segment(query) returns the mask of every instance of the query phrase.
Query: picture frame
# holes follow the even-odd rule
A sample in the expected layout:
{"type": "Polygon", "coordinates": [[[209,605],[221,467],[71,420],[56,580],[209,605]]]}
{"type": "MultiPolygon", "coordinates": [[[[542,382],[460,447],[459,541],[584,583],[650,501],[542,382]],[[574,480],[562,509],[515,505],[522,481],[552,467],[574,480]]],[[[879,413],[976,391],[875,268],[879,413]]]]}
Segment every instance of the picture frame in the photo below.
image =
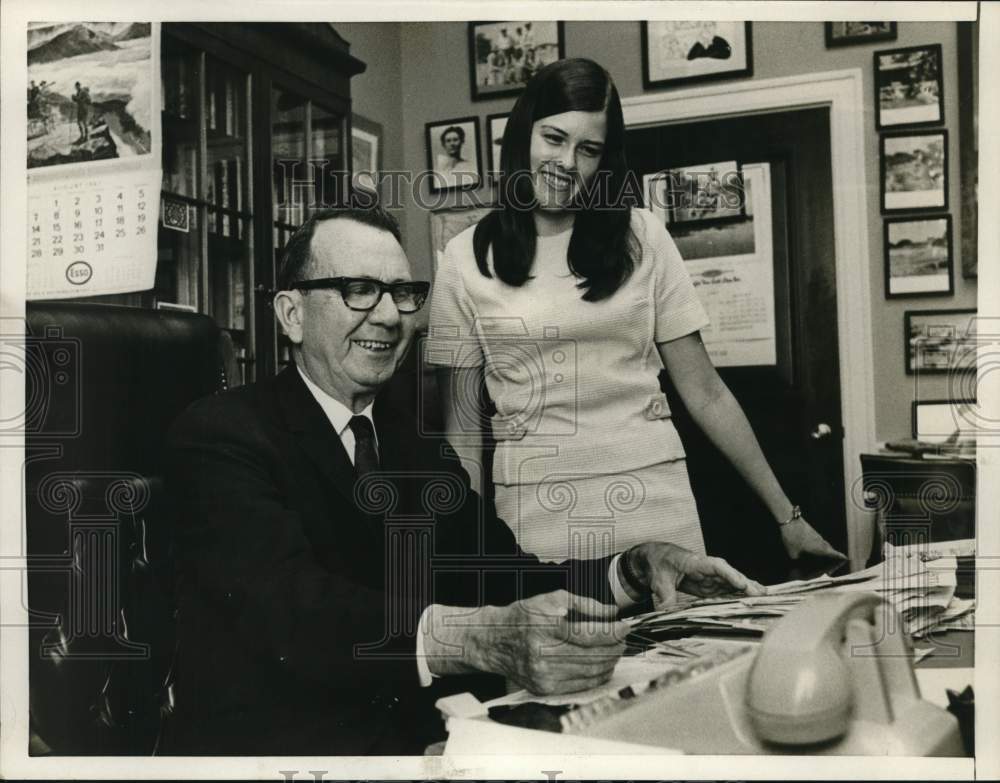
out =
{"type": "Polygon", "coordinates": [[[877,42],[897,40],[897,22],[855,22],[841,21],[841,22],[825,22],[825,40],[827,48],[832,48],[877,42]]]}
{"type": "Polygon", "coordinates": [[[480,220],[493,209],[492,205],[461,205],[434,209],[429,212],[431,251],[434,275],[440,265],[445,247],[452,238],[480,220]]]}
{"type": "Polygon", "coordinates": [[[904,312],[904,358],[906,375],[913,375],[917,373],[942,374],[958,371],[969,371],[975,374],[977,345],[973,322],[977,312],[973,307],[968,309],[908,310],[904,312]]]}
{"type": "Polygon", "coordinates": [[[911,405],[911,434],[914,440],[929,443],[943,443],[951,439],[974,439],[978,430],[977,411],[977,401],[973,398],[954,399],[914,400],[911,405]]]}
{"type": "Polygon", "coordinates": [[[942,48],[940,44],[929,44],[873,52],[876,129],[903,127],[921,127],[941,124],[944,120],[944,86],[942,70],[942,48]]]}
{"type": "Polygon", "coordinates": [[[382,142],[383,132],[380,124],[355,114],[351,118],[351,140],[352,174],[356,181],[358,177],[363,177],[370,181],[371,189],[377,192],[382,166],[382,142]]]}
{"type": "Polygon", "coordinates": [[[892,218],[884,220],[884,275],[886,299],[927,296],[946,296],[954,293],[954,278],[952,224],[951,215],[908,218],[892,218]]]}
{"type": "Polygon", "coordinates": [[[742,219],[746,213],[742,175],[739,163],[733,160],[688,165],[645,175],[643,179],[645,203],[653,209],[654,213],[660,214],[666,225],[701,225],[742,219]]]}
{"type": "Polygon", "coordinates": [[[643,88],[647,90],[675,86],[679,84],[748,77],[753,75],[752,31],[750,22],[728,21],[642,21],[641,26],[641,47],[643,74],[643,88]]]}
{"type": "Polygon", "coordinates": [[[471,100],[476,101],[517,95],[521,92],[529,79],[542,67],[565,57],[564,23],[555,21],[534,21],[472,21],[467,25],[471,100]]]}
{"type": "Polygon", "coordinates": [[[889,133],[880,135],[880,177],[881,211],[885,214],[946,210],[948,206],[948,130],[943,129],[889,133]]]}
{"type": "Polygon", "coordinates": [[[487,142],[486,153],[489,163],[487,174],[491,182],[497,182],[500,166],[501,145],[503,140],[503,135],[509,116],[509,112],[489,114],[486,119],[487,142]]]}
{"type": "Polygon", "coordinates": [[[447,191],[475,189],[482,184],[482,172],[481,151],[479,145],[479,117],[471,116],[425,123],[425,138],[430,191],[434,193],[447,191]]]}

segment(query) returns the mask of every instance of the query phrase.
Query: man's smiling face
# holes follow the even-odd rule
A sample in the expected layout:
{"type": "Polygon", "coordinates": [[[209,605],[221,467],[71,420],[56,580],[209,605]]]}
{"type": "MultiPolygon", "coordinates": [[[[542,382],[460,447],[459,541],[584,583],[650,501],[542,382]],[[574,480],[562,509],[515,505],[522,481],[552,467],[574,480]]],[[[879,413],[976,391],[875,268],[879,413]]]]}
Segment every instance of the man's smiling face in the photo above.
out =
{"type": "MultiPolygon", "coordinates": [[[[352,408],[357,400],[370,400],[390,378],[406,354],[415,330],[416,314],[400,314],[390,295],[384,295],[370,312],[356,311],[346,306],[339,291],[326,289],[302,292],[300,327],[288,337],[301,348],[299,360],[308,377],[330,395],[352,408]]],[[[317,226],[311,242],[311,261],[306,271],[308,279],[332,277],[367,277],[388,283],[412,280],[410,266],[402,248],[391,233],[345,218],[324,221],[317,226]]]]}

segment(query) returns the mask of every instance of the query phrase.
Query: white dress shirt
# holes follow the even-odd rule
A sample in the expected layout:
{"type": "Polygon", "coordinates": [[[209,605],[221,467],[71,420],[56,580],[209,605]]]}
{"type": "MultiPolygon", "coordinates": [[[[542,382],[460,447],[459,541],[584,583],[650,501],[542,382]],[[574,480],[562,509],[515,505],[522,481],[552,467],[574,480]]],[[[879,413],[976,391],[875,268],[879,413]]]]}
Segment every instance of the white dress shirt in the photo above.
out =
{"type": "MultiPolygon", "coordinates": [[[[324,412],[341,441],[352,464],[355,462],[356,439],[349,423],[353,415],[361,415],[370,419],[374,431],[374,422],[372,416],[373,402],[358,414],[354,414],[348,407],[328,394],[311,380],[300,367],[296,367],[305,384],[324,412]]],[[[430,671],[424,651],[424,637],[427,632],[426,623],[430,606],[423,611],[420,618],[416,643],[416,660],[420,684],[425,687],[430,685],[435,676],[430,671]]],[[[608,577],[616,605],[620,608],[626,608],[634,603],[629,597],[619,580],[617,566],[620,553],[612,559],[609,568],[608,577]]],[[[375,431],[376,449],[378,447],[378,437],[375,431]]]]}

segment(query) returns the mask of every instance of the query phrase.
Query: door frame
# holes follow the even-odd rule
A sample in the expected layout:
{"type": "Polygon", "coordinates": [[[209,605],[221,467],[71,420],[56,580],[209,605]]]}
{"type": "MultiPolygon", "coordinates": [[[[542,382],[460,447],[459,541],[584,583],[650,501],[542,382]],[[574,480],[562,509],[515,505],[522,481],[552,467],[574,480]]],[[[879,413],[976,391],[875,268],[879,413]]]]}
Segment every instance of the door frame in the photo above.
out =
{"type": "Polygon", "coordinates": [[[844,478],[848,552],[853,568],[863,566],[871,539],[871,517],[858,501],[861,472],[859,454],[875,451],[874,378],[871,319],[870,260],[865,144],[865,103],[862,70],[856,68],[744,82],[623,98],[622,105],[627,129],[761,113],[820,107],[830,107],[831,155],[842,422],[844,427],[843,450],[844,478]]]}

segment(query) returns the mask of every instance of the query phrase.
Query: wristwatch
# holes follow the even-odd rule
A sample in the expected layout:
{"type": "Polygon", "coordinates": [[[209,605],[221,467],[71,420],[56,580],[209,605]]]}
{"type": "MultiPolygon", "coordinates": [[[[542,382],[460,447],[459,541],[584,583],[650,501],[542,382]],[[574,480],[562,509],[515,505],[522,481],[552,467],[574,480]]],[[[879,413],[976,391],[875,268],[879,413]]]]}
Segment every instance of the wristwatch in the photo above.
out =
{"type": "Polygon", "coordinates": [[[802,514],[800,506],[794,505],[791,512],[791,516],[784,521],[779,523],[779,527],[782,527],[802,518],[802,514]]]}

